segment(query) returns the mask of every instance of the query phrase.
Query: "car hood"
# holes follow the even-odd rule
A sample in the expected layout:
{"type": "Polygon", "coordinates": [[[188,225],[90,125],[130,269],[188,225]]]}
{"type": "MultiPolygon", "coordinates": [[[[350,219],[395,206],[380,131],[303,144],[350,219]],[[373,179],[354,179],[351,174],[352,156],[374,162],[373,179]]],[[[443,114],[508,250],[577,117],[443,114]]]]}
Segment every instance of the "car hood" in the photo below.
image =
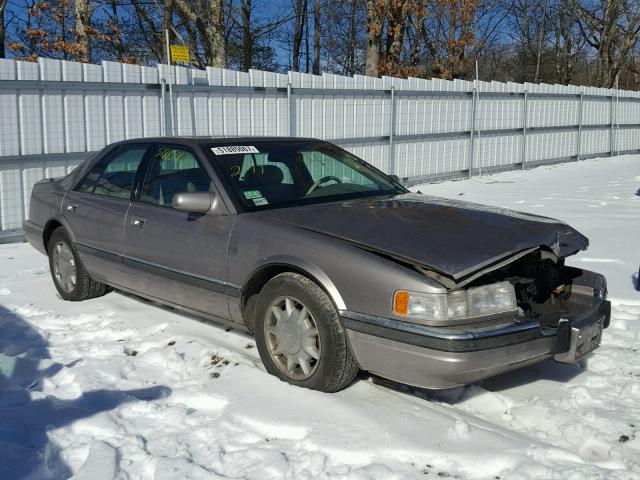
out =
{"type": "Polygon", "coordinates": [[[408,193],[391,197],[268,210],[260,213],[269,218],[315,232],[342,239],[363,248],[382,253],[433,271],[457,281],[518,253],[538,247],[545,247],[560,258],[588,248],[588,239],[571,227],[560,221],[540,216],[466,202],[446,199],[420,194],[408,193]]]}

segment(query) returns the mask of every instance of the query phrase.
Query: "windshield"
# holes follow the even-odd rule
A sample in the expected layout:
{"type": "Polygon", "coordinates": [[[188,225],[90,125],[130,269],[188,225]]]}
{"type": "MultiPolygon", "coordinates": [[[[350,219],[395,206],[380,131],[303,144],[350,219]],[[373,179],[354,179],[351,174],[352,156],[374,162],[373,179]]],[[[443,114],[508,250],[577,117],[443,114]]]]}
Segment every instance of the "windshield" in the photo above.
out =
{"type": "Polygon", "coordinates": [[[240,141],[224,145],[211,144],[202,146],[212,157],[215,167],[230,187],[242,209],[251,211],[260,209],[311,204],[372,196],[405,193],[406,189],[388,178],[376,169],[343,149],[329,143],[317,141],[305,141],[263,142],[240,141]]]}

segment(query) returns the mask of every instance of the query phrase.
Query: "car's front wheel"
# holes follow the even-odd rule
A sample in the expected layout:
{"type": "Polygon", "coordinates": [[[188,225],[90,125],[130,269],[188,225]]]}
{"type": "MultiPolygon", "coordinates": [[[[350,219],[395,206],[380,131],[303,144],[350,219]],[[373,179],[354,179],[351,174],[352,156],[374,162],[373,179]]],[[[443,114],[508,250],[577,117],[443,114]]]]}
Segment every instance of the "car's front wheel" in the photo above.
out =
{"type": "Polygon", "coordinates": [[[109,286],[93,280],[85,269],[67,233],[63,227],[59,227],[52,234],[47,245],[50,270],[55,287],[62,298],[69,301],[80,301],[98,297],[103,295],[109,291],[109,286]]]}
{"type": "Polygon", "coordinates": [[[268,372],[294,385],[326,392],[333,392],[343,389],[351,383],[358,372],[359,368],[348,341],[346,332],[340,323],[336,309],[327,294],[316,284],[306,277],[295,273],[287,272],[274,277],[261,290],[255,310],[255,334],[257,346],[262,360],[268,372]]]}

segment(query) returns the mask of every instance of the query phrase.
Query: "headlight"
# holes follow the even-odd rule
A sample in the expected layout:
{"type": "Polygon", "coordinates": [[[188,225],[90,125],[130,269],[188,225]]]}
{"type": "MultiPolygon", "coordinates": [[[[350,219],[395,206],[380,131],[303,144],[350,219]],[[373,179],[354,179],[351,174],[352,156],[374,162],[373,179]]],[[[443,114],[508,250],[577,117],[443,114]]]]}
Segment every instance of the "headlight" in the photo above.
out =
{"type": "Polygon", "coordinates": [[[422,293],[399,290],[394,294],[393,310],[397,315],[420,319],[435,321],[456,320],[470,318],[515,311],[517,307],[517,302],[513,285],[507,281],[461,290],[453,290],[447,293],[422,293]]]}

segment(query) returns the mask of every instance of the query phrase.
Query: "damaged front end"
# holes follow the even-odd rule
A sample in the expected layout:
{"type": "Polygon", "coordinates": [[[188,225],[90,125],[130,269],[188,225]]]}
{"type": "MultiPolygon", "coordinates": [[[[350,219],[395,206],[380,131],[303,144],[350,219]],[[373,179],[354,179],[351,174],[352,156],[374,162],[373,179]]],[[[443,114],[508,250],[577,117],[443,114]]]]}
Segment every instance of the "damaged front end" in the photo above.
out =
{"type": "Polygon", "coordinates": [[[556,340],[552,353],[557,361],[574,363],[600,345],[603,330],[610,325],[610,302],[606,301],[607,291],[606,280],[602,275],[566,265],[564,258],[558,258],[554,252],[545,248],[534,248],[519,253],[457,281],[421,267],[415,267],[427,276],[438,281],[451,291],[470,290],[485,285],[512,284],[517,304],[517,313],[508,317],[497,315],[484,318],[468,318],[466,326],[473,329],[512,324],[530,324],[535,321],[544,337],[555,336],[556,340]]]}

